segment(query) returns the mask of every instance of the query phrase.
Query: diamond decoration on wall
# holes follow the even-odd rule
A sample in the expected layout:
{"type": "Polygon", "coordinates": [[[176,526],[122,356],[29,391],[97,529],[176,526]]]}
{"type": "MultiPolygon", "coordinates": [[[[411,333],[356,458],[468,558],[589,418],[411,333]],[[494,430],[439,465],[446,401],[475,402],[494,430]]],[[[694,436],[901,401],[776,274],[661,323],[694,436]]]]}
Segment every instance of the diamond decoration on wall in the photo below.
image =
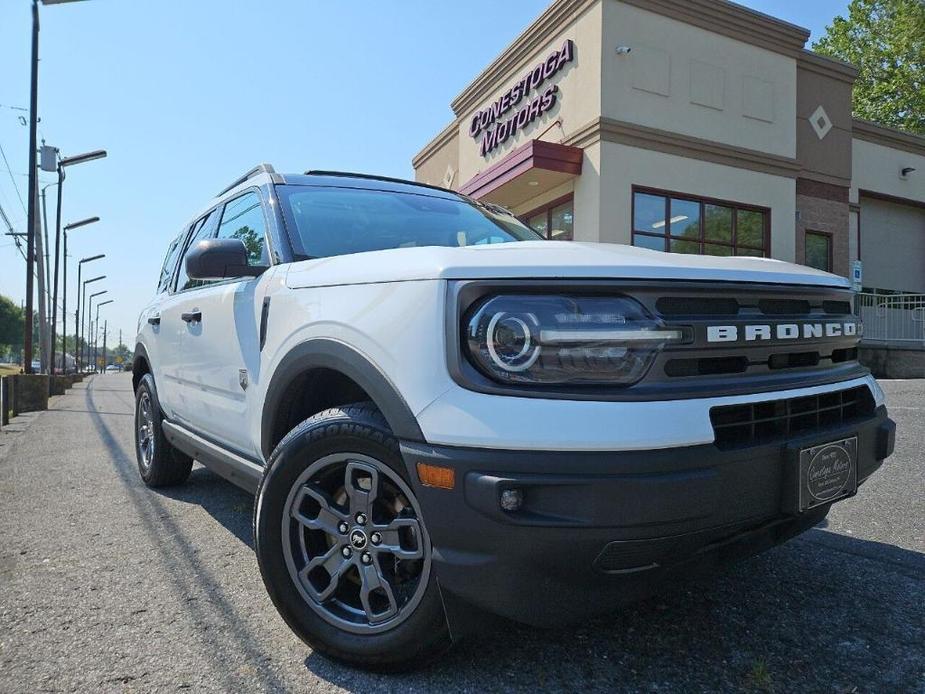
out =
{"type": "Polygon", "coordinates": [[[455,171],[451,165],[448,165],[442,181],[443,187],[450,188],[455,177],[455,171]]]}
{"type": "Polygon", "coordinates": [[[828,115],[821,104],[808,119],[819,139],[822,140],[828,133],[832,129],[833,125],[828,115]]]}

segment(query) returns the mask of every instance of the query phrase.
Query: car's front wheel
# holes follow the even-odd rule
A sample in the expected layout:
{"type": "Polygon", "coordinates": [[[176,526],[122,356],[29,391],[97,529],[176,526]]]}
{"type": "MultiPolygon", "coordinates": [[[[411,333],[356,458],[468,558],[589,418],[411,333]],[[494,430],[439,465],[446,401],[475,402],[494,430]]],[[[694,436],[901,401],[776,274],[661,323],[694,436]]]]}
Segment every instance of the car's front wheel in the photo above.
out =
{"type": "Polygon", "coordinates": [[[265,585],[281,616],[304,641],[320,652],[357,666],[378,669],[396,669],[418,666],[446,648],[450,642],[446,619],[431,566],[431,546],[418,502],[406,479],[397,444],[381,414],[370,404],[362,403],[325,411],[304,421],[284,438],[273,453],[257,494],[254,525],[257,556],[265,585]]]}

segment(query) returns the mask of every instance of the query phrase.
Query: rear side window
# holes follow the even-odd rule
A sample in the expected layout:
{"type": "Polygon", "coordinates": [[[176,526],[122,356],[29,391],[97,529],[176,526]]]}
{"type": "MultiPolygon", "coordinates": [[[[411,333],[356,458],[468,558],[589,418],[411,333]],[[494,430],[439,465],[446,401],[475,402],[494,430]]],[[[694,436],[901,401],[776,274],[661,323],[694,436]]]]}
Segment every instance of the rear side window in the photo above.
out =
{"type": "Polygon", "coordinates": [[[265,248],[266,222],[262,209],[259,195],[255,192],[249,192],[226,203],[219,228],[217,238],[224,239],[238,239],[243,241],[248,253],[248,266],[265,266],[269,265],[268,255],[265,248]]]}
{"type": "Polygon", "coordinates": [[[185,237],[186,233],[185,231],[171,243],[162,266],[157,288],[158,293],[165,292],[168,288],[176,266],[182,243],[185,237]]]}
{"type": "Polygon", "coordinates": [[[202,286],[206,283],[201,280],[193,280],[189,278],[186,272],[185,259],[186,255],[189,251],[198,241],[210,238],[214,235],[216,224],[217,214],[217,210],[212,210],[205,216],[199,219],[193,226],[193,232],[190,240],[185,249],[183,260],[181,261],[176,284],[177,292],[202,286]]]}

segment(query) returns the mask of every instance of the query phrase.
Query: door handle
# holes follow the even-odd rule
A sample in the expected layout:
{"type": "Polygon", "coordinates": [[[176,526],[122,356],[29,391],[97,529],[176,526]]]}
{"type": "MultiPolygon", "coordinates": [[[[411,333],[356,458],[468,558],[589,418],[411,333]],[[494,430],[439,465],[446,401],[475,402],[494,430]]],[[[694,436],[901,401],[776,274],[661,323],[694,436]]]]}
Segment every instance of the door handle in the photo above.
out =
{"type": "Polygon", "coordinates": [[[160,314],[156,314],[151,316],[147,320],[148,324],[155,326],[159,326],[161,322],[160,314]]]}
{"type": "Polygon", "coordinates": [[[185,312],[181,314],[181,319],[185,322],[189,323],[196,322],[201,322],[202,315],[201,311],[197,308],[189,312],[185,312]]]}

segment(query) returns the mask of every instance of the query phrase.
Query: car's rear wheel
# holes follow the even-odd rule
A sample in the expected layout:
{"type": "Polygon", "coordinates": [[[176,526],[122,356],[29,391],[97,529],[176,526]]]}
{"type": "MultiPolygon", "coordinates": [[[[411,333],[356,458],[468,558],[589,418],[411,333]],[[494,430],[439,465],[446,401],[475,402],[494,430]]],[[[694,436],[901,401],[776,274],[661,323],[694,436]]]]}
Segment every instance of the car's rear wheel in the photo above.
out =
{"type": "Polygon", "coordinates": [[[255,536],[258,560],[266,587],[283,618],[303,640],[320,652],[358,666],[379,669],[394,669],[420,665],[449,645],[449,632],[431,565],[431,547],[421,510],[406,478],[397,443],[381,415],[371,404],[361,404],[332,409],[306,420],[282,440],[273,453],[258,492],[255,514],[255,536]]]}
{"type": "Polygon", "coordinates": [[[163,417],[159,404],[152,374],[144,374],[136,390],[135,423],[136,458],[140,475],[145,483],[151,487],[167,486],[182,483],[189,477],[192,467],[192,458],[175,449],[164,436],[162,428],[163,417]]]}

